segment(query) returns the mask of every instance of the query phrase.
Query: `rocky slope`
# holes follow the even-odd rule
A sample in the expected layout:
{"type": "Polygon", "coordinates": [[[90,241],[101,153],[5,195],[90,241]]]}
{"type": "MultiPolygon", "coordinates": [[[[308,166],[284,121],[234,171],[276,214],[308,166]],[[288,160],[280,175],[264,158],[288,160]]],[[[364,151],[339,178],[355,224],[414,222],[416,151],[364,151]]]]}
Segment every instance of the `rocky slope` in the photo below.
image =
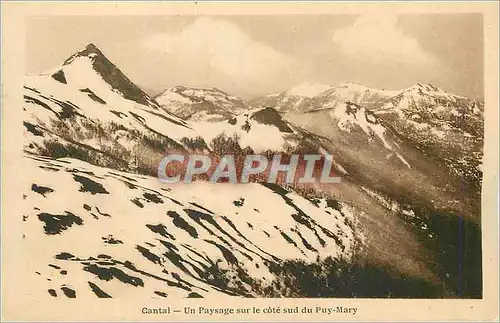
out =
{"type": "Polygon", "coordinates": [[[471,183],[479,190],[481,179],[482,150],[484,142],[484,102],[466,98],[451,94],[430,84],[417,84],[373,108],[374,112],[384,120],[399,133],[415,143],[418,149],[426,155],[436,156],[453,172],[464,178],[464,182],[471,183]]]}

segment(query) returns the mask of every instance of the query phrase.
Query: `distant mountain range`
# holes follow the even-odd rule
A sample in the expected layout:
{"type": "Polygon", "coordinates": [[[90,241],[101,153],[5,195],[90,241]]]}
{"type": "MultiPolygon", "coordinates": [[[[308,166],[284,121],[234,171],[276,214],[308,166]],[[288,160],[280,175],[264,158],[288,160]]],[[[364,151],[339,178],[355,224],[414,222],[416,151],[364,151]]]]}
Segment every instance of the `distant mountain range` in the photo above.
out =
{"type": "Polygon", "coordinates": [[[244,101],[239,98],[230,95],[216,88],[206,89],[201,89],[181,86],[177,86],[164,90],[154,98],[166,109],[184,119],[189,119],[195,121],[217,121],[224,120],[248,110],[248,107],[244,101]]]}
{"type": "Polygon", "coordinates": [[[171,297],[207,297],[211,295],[257,297],[481,297],[481,166],[484,135],[484,103],[450,94],[428,83],[397,91],[371,89],[355,83],[324,85],[305,83],[291,89],[248,102],[214,88],[204,89],[176,86],[151,97],[132,82],[92,43],[48,73],[26,76],[24,88],[24,159],[33,180],[26,184],[24,216],[26,252],[38,254],[25,264],[33,272],[27,279],[37,297],[171,297]],[[340,185],[286,186],[257,183],[236,185],[204,183],[168,186],[155,179],[158,165],[166,152],[216,154],[278,153],[333,154],[335,171],[343,177],[340,185]]]}
{"type": "Polygon", "coordinates": [[[398,94],[398,91],[387,91],[369,88],[357,83],[351,82],[347,82],[336,85],[330,85],[311,83],[304,83],[280,93],[270,95],[252,100],[250,104],[256,106],[271,106],[281,112],[289,112],[293,111],[300,112],[306,112],[321,109],[333,108],[337,105],[347,101],[359,104],[368,104],[372,105],[398,94]]]}

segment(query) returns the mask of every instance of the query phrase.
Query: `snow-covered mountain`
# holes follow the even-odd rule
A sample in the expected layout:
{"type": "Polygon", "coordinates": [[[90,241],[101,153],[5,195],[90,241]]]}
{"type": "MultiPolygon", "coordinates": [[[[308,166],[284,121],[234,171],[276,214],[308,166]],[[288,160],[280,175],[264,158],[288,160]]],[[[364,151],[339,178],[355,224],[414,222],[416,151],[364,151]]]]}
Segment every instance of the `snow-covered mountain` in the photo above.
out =
{"type": "Polygon", "coordinates": [[[257,107],[272,107],[281,112],[304,112],[334,107],[341,103],[350,102],[358,104],[372,104],[391,97],[398,93],[394,91],[388,91],[369,88],[358,83],[352,82],[345,82],[337,85],[329,85],[313,83],[303,83],[285,91],[280,93],[270,95],[250,101],[251,105],[257,107]]]}
{"type": "MultiPolygon", "coordinates": [[[[88,297],[208,297],[215,295],[263,297],[480,297],[480,236],[478,232],[480,201],[477,189],[464,187],[462,178],[442,167],[442,159],[426,154],[411,133],[404,132],[405,106],[396,94],[351,83],[332,86],[305,84],[270,98],[279,104],[249,108],[243,101],[215,89],[172,88],[153,99],[132,82],[91,43],[50,73],[27,76],[25,83],[24,123],[26,176],[23,216],[26,261],[33,293],[41,296],[88,297]],[[343,177],[339,185],[282,186],[256,183],[233,185],[203,183],[166,185],[155,178],[158,165],[166,151],[220,155],[226,153],[328,153],[334,155],[334,169],[343,177]],[[456,240],[463,237],[467,232],[466,254],[457,259],[456,240]],[[467,291],[454,290],[458,279],[467,281],[467,291]],[[456,261],[467,263],[468,272],[458,272],[456,261]],[[382,284],[371,287],[375,280],[382,284]]],[[[480,119],[481,104],[470,110],[480,119]]]]}
{"type": "Polygon", "coordinates": [[[177,86],[166,89],[155,97],[156,101],[166,110],[186,120],[199,121],[218,121],[225,120],[241,113],[249,108],[244,101],[239,98],[230,95],[218,89],[214,88],[203,89],[181,86],[177,86]]]}
{"type": "MultiPolygon", "coordinates": [[[[339,125],[346,130],[348,124],[358,124],[366,134],[381,132],[383,127],[390,128],[398,135],[410,141],[426,156],[437,158],[451,171],[476,187],[480,187],[484,122],[484,103],[478,100],[470,99],[452,94],[431,84],[417,84],[405,89],[393,91],[372,89],[357,83],[349,82],[333,86],[320,84],[304,83],[283,92],[251,101],[254,106],[266,106],[274,108],[284,115],[298,115],[295,117],[287,117],[295,120],[316,134],[313,124],[309,127],[299,120],[303,113],[315,113],[321,110],[332,110],[330,114],[337,120],[339,125]],[[375,125],[362,115],[369,114],[374,122],[377,115],[379,121],[375,125]],[[353,107],[362,112],[359,119],[352,111],[353,107]],[[370,126],[370,131],[360,123],[370,126]],[[346,109],[351,112],[345,113],[346,109]]],[[[305,121],[310,119],[304,116],[305,121]]]]}
{"type": "Polygon", "coordinates": [[[39,75],[30,75],[26,77],[24,91],[25,104],[23,108],[25,116],[24,122],[28,144],[26,150],[33,153],[51,155],[55,157],[76,156],[87,161],[120,169],[127,169],[130,161],[136,154],[141,154],[143,159],[154,158],[153,153],[162,154],[166,148],[185,149],[183,138],[196,137],[196,133],[186,122],[164,110],[151,98],[130,81],[115,65],[108,60],[98,48],[91,44],[73,55],[59,68],[55,72],[39,75]]]}
{"type": "MultiPolygon", "coordinates": [[[[263,118],[254,118],[253,115],[262,115],[258,108],[238,116],[228,112],[217,121],[193,120],[186,121],[176,116],[161,106],[130,81],[113,63],[108,60],[98,48],[91,44],[81,51],[71,56],[61,67],[50,73],[39,75],[30,75],[26,77],[24,92],[25,103],[24,110],[27,141],[26,150],[33,153],[48,155],[55,157],[76,157],[95,164],[123,170],[136,170],[155,175],[157,165],[167,150],[184,152],[193,151],[209,152],[214,149],[215,142],[220,143],[220,137],[237,139],[242,149],[249,148],[256,152],[269,150],[276,151],[283,151],[306,144],[307,139],[297,129],[293,129],[285,123],[276,112],[277,121],[268,122],[263,118]]],[[[238,101],[223,101],[221,97],[232,98],[216,90],[212,92],[183,88],[182,93],[189,94],[191,98],[212,93],[211,100],[218,108],[236,111],[238,101]]],[[[201,116],[202,112],[198,110],[197,115],[201,116]]]]}
{"type": "MultiPolygon", "coordinates": [[[[343,102],[335,101],[323,101],[326,105],[287,110],[281,113],[285,120],[310,132],[328,139],[331,144],[327,149],[332,152],[336,161],[342,165],[344,184],[347,179],[375,193],[379,202],[387,198],[391,201],[386,204],[389,209],[396,204],[408,206],[412,211],[403,213],[404,222],[410,219],[406,214],[417,214],[416,219],[426,218],[451,224],[456,218],[463,219],[471,215],[470,230],[477,237],[481,211],[481,183],[482,173],[480,167],[483,151],[483,103],[453,95],[430,85],[417,85],[396,94],[391,93],[384,98],[347,100],[343,102]],[[400,110],[407,110],[404,101],[410,99],[417,103],[410,106],[424,115],[425,111],[434,111],[420,120],[413,120],[400,110]],[[446,128],[449,133],[436,140],[435,132],[446,128]],[[407,125],[423,125],[424,129],[407,125]],[[439,216],[443,214],[447,214],[444,219],[439,216]]],[[[327,188],[330,195],[343,201],[355,202],[359,196],[349,193],[344,185],[327,188]]],[[[438,234],[456,235],[456,224],[449,226],[441,223],[443,231],[438,234]]],[[[331,89],[312,98],[306,98],[311,102],[320,102],[331,89]]],[[[453,243],[440,241],[438,249],[448,245],[451,249],[453,243]]],[[[427,223],[420,227],[426,229],[432,226],[427,223]]],[[[429,235],[430,240],[436,237],[434,233],[429,235]]],[[[359,203],[360,207],[366,207],[366,203],[359,203]]],[[[476,249],[480,243],[476,239],[476,249]]],[[[474,262],[480,263],[479,257],[474,262]]]]}
{"type": "Polygon", "coordinates": [[[463,177],[466,182],[473,183],[479,188],[481,180],[481,172],[484,138],[484,102],[466,98],[449,93],[431,84],[418,84],[403,91],[395,96],[373,108],[374,113],[384,120],[400,134],[416,143],[417,147],[427,155],[437,156],[454,172],[463,177]]]}

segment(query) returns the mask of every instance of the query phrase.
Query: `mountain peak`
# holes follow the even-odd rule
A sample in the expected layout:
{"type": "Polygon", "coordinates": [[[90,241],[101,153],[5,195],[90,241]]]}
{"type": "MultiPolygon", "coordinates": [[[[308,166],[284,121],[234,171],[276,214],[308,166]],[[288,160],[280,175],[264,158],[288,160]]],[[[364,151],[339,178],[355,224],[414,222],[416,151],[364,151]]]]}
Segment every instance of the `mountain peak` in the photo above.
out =
{"type": "MultiPolygon", "coordinates": [[[[103,80],[107,83],[114,89],[120,92],[125,98],[141,104],[157,107],[157,103],[152,100],[137,86],[112,63],[95,44],[89,43],[81,50],[70,56],[63,64],[63,68],[58,73],[64,76],[64,70],[67,68],[71,68],[73,61],[80,59],[87,59],[90,61],[91,67],[95,72],[101,76],[103,80]]],[[[56,75],[61,79],[60,75],[56,75]]],[[[63,83],[66,83],[65,78],[63,83]]]]}
{"type": "Polygon", "coordinates": [[[96,52],[100,52],[100,49],[93,43],[88,43],[85,48],[85,50],[93,51],[96,52]]]}
{"type": "Polygon", "coordinates": [[[93,43],[89,43],[83,50],[79,52],[81,54],[79,55],[91,57],[96,55],[105,57],[104,56],[104,55],[100,49],[94,44],[93,43]]]}
{"type": "MultiPolygon", "coordinates": [[[[94,44],[93,43],[89,43],[81,50],[70,56],[63,64],[64,65],[68,65],[78,57],[86,57],[94,59],[97,57],[107,60],[107,59],[100,49],[94,44]]],[[[112,62],[107,61],[110,63],[112,62]]]]}

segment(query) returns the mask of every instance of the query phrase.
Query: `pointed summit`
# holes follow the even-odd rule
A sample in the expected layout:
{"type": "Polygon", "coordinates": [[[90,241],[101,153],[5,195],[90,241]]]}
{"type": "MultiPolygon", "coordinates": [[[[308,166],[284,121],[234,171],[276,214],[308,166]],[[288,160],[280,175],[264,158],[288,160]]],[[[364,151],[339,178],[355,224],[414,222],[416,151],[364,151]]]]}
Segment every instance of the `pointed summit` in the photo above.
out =
{"type": "Polygon", "coordinates": [[[89,43],[89,45],[88,43],[84,50],[87,51],[93,52],[96,53],[101,53],[100,49],[93,43],[89,43]]]}
{"type": "Polygon", "coordinates": [[[121,93],[123,97],[141,104],[152,106],[156,108],[158,107],[157,103],[153,100],[136,85],[115,66],[102,52],[95,44],[89,43],[85,48],[69,57],[63,64],[62,70],[56,73],[60,73],[56,76],[60,78],[60,74],[64,76],[64,70],[71,67],[72,63],[78,60],[83,59],[89,60],[91,64],[91,68],[107,83],[115,90],[121,93]]]}
{"type": "Polygon", "coordinates": [[[106,59],[107,60],[103,53],[102,52],[95,44],[91,43],[89,43],[80,51],[72,55],[67,59],[64,61],[63,65],[68,65],[78,57],[83,57],[94,58],[98,57],[102,59],[106,59]]]}

